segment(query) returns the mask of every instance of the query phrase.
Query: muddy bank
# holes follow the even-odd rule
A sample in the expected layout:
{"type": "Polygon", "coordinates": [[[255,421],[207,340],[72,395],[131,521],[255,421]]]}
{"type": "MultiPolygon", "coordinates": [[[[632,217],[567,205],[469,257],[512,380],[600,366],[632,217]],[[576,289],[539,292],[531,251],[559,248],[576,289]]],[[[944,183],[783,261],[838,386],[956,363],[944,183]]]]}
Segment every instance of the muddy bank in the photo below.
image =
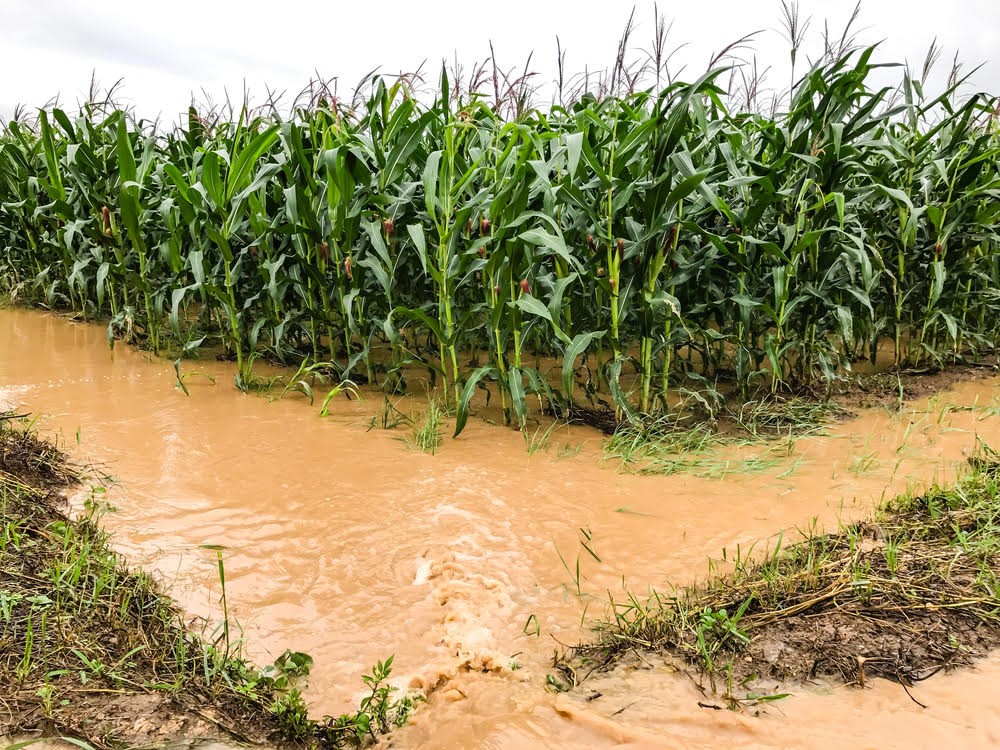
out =
{"type": "MultiPolygon", "coordinates": [[[[794,433],[799,435],[831,422],[848,420],[864,410],[879,409],[898,411],[907,403],[951,390],[960,383],[989,379],[996,376],[1000,369],[996,356],[968,363],[957,363],[941,368],[907,369],[889,369],[873,373],[843,376],[830,383],[830,389],[804,388],[791,393],[772,394],[766,389],[759,389],[747,398],[734,398],[735,384],[727,383],[723,391],[709,389],[695,397],[682,398],[673,406],[676,411],[661,419],[638,418],[638,427],[649,429],[651,420],[654,428],[682,431],[699,428],[724,438],[759,437],[778,437],[794,433]]],[[[565,408],[547,408],[546,414],[573,424],[586,425],[607,435],[629,430],[630,422],[618,419],[611,406],[593,407],[576,404],[565,408]]]]}
{"type": "Polygon", "coordinates": [[[981,445],[966,474],[954,483],[896,497],[878,509],[870,520],[851,523],[834,533],[812,535],[783,549],[780,542],[760,559],[736,559],[733,573],[712,577],[702,584],[615,605],[612,620],[601,627],[598,642],[578,647],[556,663],[568,687],[580,687],[593,672],[613,668],[621,659],[640,663],[643,653],[671,657],[699,675],[698,683],[731,707],[754,706],[780,698],[780,684],[798,685],[818,677],[833,677],[860,688],[876,676],[895,681],[908,688],[942,671],[968,665],[1000,645],[1000,601],[995,570],[1000,569],[1000,538],[995,521],[1000,511],[1000,454],[981,445]]]}
{"type": "Polygon", "coordinates": [[[312,660],[303,654],[288,653],[264,670],[243,658],[243,646],[224,606],[222,623],[214,631],[200,635],[190,630],[183,613],[148,574],[131,569],[111,548],[99,522],[104,509],[101,493],[92,493],[82,517],[69,517],[64,494],[81,479],[62,451],[36,435],[14,414],[0,414],[0,664],[0,736],[71,736],[96,749],[214,741],[277,745],[306,740],[324,747],[363,747],[407,717],[410,699],[396,700],[385,682],[392,664],[380,665],[366,683],[373,697],[356,714],[311,721],[296,685],[307,673],[312,660]]]}
{"type": "Polygon", "coordinates": [[[97,526],[99,496],[87,517],[70,519],[62,493],[77,484],[77,475],[68,467],[66,455],[13,419],[0,417],[0,495],[3,507],[3,528],[0,532],[0,613],[2,623],[0,681],[3,685],[0,735],[64,735],[82,739],[95,748],[145,745],[177,740],[278,741],[281,733],[268,708],[275,694],[265,689],[255,695],[250,681],[257,670],[234,654],[228,655],[186,630],[181,614],[145,573],[130,571],[107,544],[107,537],[97,526]]]}

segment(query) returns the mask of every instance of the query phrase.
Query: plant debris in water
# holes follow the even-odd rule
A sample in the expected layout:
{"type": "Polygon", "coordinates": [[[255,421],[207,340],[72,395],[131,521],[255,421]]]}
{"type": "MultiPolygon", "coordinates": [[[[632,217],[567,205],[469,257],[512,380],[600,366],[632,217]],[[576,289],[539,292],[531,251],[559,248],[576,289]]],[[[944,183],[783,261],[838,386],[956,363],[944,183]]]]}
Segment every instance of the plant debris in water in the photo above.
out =
{"type": "Polygon", "coordinates": [[[735,473],[755,473],[773,468],[792,452],[795,440],[819,431],[828,423],[847,414],[844,408],[832,401],[815,401],[798,397],[770,397],[715,407],[703,397],[695,408],[682,407],[666,415],[645,417],[619,424],[604,445],[605,460],[617,461],[622,470],[643,474],[669,475],[683,472],[705,477],[723,478],[735,473]],[[754,447],[759,450],[721,456],[716,449],[723,445],[745,448],[754,447]]]}
{"type": "Polygon", "coordinates": [[[387,682],[392,666],[391,657],[362,679],[370,691],[355,714],[311,720],[296,683],[307,675],[312,661],[307,655],[288,651],[263,671],[244,659],[240,641],[231,641],[228,618],[212,636],[195,636],[186,626],[181,612],[146,573],[129,570],[98,525],[99,506],[88,502],[89,515],[77,520],[65,515],[61,493],[79,481],[63,454],[11,415],[0,415],[0,474],[0,687],[0,736],[68,736],[97,749],[158,744],[170,740],[218,739],[243,742],[307,741],[322,747],[363,747],[406,719],[413,703],[409,697],[395,698],[387,682]]]}
{"type": "Polygon", "coordinates": [[[1000,644],[1000,592],[996,571],[1000,569],[1000,454],[982,445],[966,475],[951,486],[937,486],[921,494],[900,496],[884,505],[871,520],[848,525],[831,534],[811,533],[805,540],[784,548],[780,544],[761,561],[734,560],[734,570],[668,596],[654,594],[647,602],[635,598],[613,605],[613,617],[599,628],[596,642],[578,647],[556,664],[574,687],[594,671],[610,668],[634,652],[660,652],[694,665],[734,707],[745,702],[737,690],[765,680],[793,683],[825,675],[862,688],[874,676],[896,681],[907,689],[938,672],[966,665],[1000,644]]]}

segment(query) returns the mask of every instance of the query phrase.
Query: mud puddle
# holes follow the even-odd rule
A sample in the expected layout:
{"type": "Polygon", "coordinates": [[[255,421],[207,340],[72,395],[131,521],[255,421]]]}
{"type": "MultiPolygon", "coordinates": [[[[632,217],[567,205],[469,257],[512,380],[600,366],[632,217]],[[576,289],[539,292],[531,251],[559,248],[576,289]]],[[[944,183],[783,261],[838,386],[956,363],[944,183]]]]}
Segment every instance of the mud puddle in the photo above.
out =
{"type": "MultiPolygon", "coordinates": [[[[691,476],[643,477],[617,473],[612,463],[601,464],[600,435],[586,428],[568,427],[553,432],[548,449],[529,456],[522,435],[473,419],[459,440],[446,439],[435,457],[406,447],[400,431],[366,430],[382,399],[337,402],[325,420],[298,395],[279,402],[240,394],[232,386],[232,366],[206,361],[189,366],[216,378],[190,378],[190,398],[175,387],[172,365],[120,346],[109,353],[103,329],[33,312],[0,311],[0,402],[31,405],[44,431],[58,431],[74,456],[102,467],[116,480],[105,495],[117,509],[104,520],[131,561],[158,572],[189,611],[217,622],[219,587],[214,553],[202,545],[224,545],[228,598],[255,658],[269,662],[287,648],[309,652],[316,659],[308,696],[316,713],[340,713],[355,700],[361,674],[393,652],[398,685],[431,691],[430,701],[392,741],[396,747],[697,747],[727,743],[736,747],[828,746],[850,739],[861,747],[919,746],[939,731],[985,747],[1000,729],[1000,717],[985,702],[1000,663],[989,659],[977,669],[921,684],[922,711],[897,686],[879,684],[864,692],[810,685],[757,718],[697,707],[704,699],[688,679],[651,670],[612,673],[577,695],[552,695],[542,690],[553,650],[587,636],[580,623],[602,614],[607,597],[636,592],[704,576],[707,560],[802,526],[858,517],[883,495],[952,474],[975,447],[976,436],[1000,446],[999,380],[960,383],[952,392],[908,404],[900,414],[874,410],[830,429],[830,436],[803,439],[763,473],[730,472],[724,480],[691,476]],[[600,563],[580,543],[588,536],[600,563]],[[603,695],[587,702],[591,688],[603,695]]],[[[399,408],[420,413],[422,400],[408,397],[399,408]]]]}

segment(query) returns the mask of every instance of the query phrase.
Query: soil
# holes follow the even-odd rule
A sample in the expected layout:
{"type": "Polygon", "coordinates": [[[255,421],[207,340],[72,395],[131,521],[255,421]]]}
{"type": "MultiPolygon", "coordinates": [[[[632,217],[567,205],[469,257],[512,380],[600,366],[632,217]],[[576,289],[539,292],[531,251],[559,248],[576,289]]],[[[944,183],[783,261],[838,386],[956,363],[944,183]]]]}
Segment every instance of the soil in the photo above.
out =
{"type": "Polygon", "coordinates": [[[969,665],[1000,643],[996,627],[984,627],[976,618],[957,610],[924,611],[895,617],[875,616],[868,620],[862,612],[832,611],[792,617],[774,623],[758,634],[735,665],[734,670],[738,680],[750,678],[786,682],[802,682],[820,676],[837,678],[850,685],[864,686],[866,678],[880,677],[907,684],[924,680],[941,670],[969,665]]]}
{"type": "Polygon", "coordinates": [[[45,717],[40,709],[30,710],[26,706],[39,700],[28,691],[20,691],[7,699],[11,706],[0,714],[0,731],[20,738],[68,736],[83,740],[98,750],[102,748],[176,746],[205,742],[252,744],[274,743],[269,738],[270,732],[250,726],[245,718],[232,719],[231,710],[210,706],[185,705],[183,698],[161,693],[122,693],[106,688],[95,687],[71,698],[73,708],[60,710],[50,717],[45,717]]]}
{"type": "Polygon", "coordinates": [[[884,372],[838,381],[833,392],[833,398],[846,407],[858,409],[873,408],[897,408],[900,402],[910,401],[950,390],[957,383],[994,377],[1000,369],[996,359],[971,364],[955,364],[939,370],[901,370],[897,372],[884,372]],[[902,399],[900,399],[900,388],[902,388],[902,399]]]}

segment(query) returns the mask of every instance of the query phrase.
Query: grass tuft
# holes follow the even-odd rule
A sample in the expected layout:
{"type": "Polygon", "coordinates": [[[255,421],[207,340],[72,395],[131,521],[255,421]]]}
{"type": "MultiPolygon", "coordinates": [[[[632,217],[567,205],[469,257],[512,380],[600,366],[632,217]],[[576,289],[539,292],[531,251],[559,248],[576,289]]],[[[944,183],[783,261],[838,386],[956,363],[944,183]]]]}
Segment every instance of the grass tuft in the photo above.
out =
{"type": "Polygon", "coordinates": [[[446,412],[437,399],[431,399],[421,422],[413,421],[411,425],[411,434],[403,439],[410,445],[428,454],[435,455],[442,442],[442,427],[446,412]]]}

